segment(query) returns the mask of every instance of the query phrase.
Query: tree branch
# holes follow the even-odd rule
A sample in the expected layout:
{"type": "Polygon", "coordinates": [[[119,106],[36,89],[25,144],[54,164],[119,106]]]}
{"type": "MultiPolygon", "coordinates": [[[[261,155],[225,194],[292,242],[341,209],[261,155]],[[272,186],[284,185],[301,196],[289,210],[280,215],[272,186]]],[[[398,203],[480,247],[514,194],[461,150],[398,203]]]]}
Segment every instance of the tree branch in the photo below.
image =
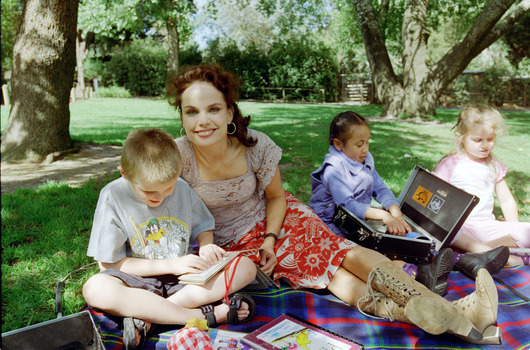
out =
{"type": "MultiPolygon", "coordinates": [[[[432,68],[433,75],[431,78],[439,80],[438,89],[443,89],[449,83],[456,78],[479,53],[500,37],[500,35],[491,34],[492,30],[501,24],[504,27],[505,20],[498,22],[514,2],[516,0],[491,0],[479,16],[462,41],[458,44],[452,47],[432,68]]],[[[530,0],[525,0],[516,7],[524,6],[524,3],[528,3],[530,0]]]]}

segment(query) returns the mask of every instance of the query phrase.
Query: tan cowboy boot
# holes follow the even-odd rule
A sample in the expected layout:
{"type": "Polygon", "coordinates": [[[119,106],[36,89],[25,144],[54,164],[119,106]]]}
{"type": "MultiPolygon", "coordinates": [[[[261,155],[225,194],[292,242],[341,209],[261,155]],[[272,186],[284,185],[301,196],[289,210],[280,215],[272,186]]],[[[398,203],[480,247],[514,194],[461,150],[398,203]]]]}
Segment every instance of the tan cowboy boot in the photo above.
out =
{"type": "Polygon", "coordinates": [[[406,323],[411,324],[411,321],[406,317],[404,308],[380,292],[375,291],[370,295],[366,295],[359,299],[357,303],[357,309],[364,315],[370,317],[384,319],[388,319],[391,321],[395,320],[406,323]]]}
{"type": "Polygon", "coordinates": [[[446,332],[454,335],[470,343],[480,343],[482,340],[482,335],[474,326],[472,322],[467,318],[463,311],[452,304],[413,279],[393,262],[389,261],[385,261],[376,265],[370,273],[367,282],[369,295],[373,295],[374,290],[379,291],[399,305],[404,307],[405,315],[408,320],[428,333],[436,335],[446,332]]]}
{"type": "Polygon", "coordinates": [[[495,284],[489,272],[484,267],[478,271],[476,278],[476,290],[472,293],[461,299],[454,301],[453,304],[462,310],[468,319],[469,318],[477,330],[482,333],[483,339],[481,344],[501,344],[502,342],[500,327],[495,326],[497,316],[498,304],[498,296],[495,284]]]}

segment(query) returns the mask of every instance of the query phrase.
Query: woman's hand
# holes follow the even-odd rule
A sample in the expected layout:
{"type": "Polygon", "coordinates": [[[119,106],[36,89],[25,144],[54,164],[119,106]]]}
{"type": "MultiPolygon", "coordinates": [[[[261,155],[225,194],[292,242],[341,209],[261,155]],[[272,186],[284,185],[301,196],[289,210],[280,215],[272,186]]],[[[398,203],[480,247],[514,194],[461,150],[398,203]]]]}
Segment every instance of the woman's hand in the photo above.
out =
{"type": "Polygon", "coordinates": [[[277,263],[277,259],[276,255],[274,251],[274,244],[269,243],[269,239],[266,239],[260,248],[260,269],[268,275],[272,274],[273,270],[277,263]]]}
{"type": "Polygon", "coordinates": [[[199,250],[199,256],[205,260],[211,265],[209,266],[216,264],[222,260],[227,255],[226,251],[222,248],[214,244],[207,244],[205,245],[200,247],[199,250]]]}

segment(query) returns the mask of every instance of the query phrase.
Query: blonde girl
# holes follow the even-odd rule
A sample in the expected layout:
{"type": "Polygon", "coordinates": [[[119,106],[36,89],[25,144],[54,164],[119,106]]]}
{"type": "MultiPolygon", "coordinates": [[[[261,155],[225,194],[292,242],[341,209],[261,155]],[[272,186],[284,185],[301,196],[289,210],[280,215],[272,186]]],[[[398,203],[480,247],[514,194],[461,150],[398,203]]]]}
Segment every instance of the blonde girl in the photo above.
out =
{"type": "MultiPolygon", "coordinates": [[[[440,161],[433,173],[454,185],[478,196],[481,199],[462,227],[462,232],[491,247],[505,246],[523,248],[530,248],[530,222],[518,222],[518,212],[516,202],[505,180],[507,167],[492,155],[497,135],[505,131],[505,124],[502,115],[494,108],[482,106],[464,108],[459,115],[458,120],[455,126],[456,146],[454,150],[440,161]],[[496,195],[506,221],[500,221],[496,219],[493,213],[495,195],[496,195]]],[[[507,264],[521,264],[521,259],[528,266],[528,255],[522,254],[518,255],[512,254],[507,264]]],[[[466,235],[462,235],[460,240],[465,239],[466,235]]],[[[474,250],[471,245],[468,250],[474,250]]]]}

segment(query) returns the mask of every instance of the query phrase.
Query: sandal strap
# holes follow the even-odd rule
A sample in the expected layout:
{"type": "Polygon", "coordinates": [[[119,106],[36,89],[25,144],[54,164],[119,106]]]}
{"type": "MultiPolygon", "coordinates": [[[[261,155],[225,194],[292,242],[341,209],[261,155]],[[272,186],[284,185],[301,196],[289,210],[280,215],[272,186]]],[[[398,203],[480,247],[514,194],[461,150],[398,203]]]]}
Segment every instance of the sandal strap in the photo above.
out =
{"type": "Polygon", "coordinates": [[[236,325],[240,323],[244,323],[250,321],[254,317],[255,313],[256,305],[253,299],[249,295],[242,293],[235,293],[230,297],[229,310],[227,317],[227,322],[230,324],[234,324],[236,325]],[[239,320],[237,312],[240,308],[242,304],[242,302],[246,302],[249,307],[249,314],[244,320],[239,320]]]}
{"type": "Polygon", "coordinates": [[[513,255],[518,257],[522,259],[524,265],[527,266],[530,264],[530,255],[526,253],[510,252],[510,255],[513,255]]]}
{"type": "Polygon", "coordinates": [[[210,328],[217,328],[218,324],[214,314],[214,306],[210,304],[208,305],[200,306],[200,308],[207,321],[207,326],[210,328]]]}

